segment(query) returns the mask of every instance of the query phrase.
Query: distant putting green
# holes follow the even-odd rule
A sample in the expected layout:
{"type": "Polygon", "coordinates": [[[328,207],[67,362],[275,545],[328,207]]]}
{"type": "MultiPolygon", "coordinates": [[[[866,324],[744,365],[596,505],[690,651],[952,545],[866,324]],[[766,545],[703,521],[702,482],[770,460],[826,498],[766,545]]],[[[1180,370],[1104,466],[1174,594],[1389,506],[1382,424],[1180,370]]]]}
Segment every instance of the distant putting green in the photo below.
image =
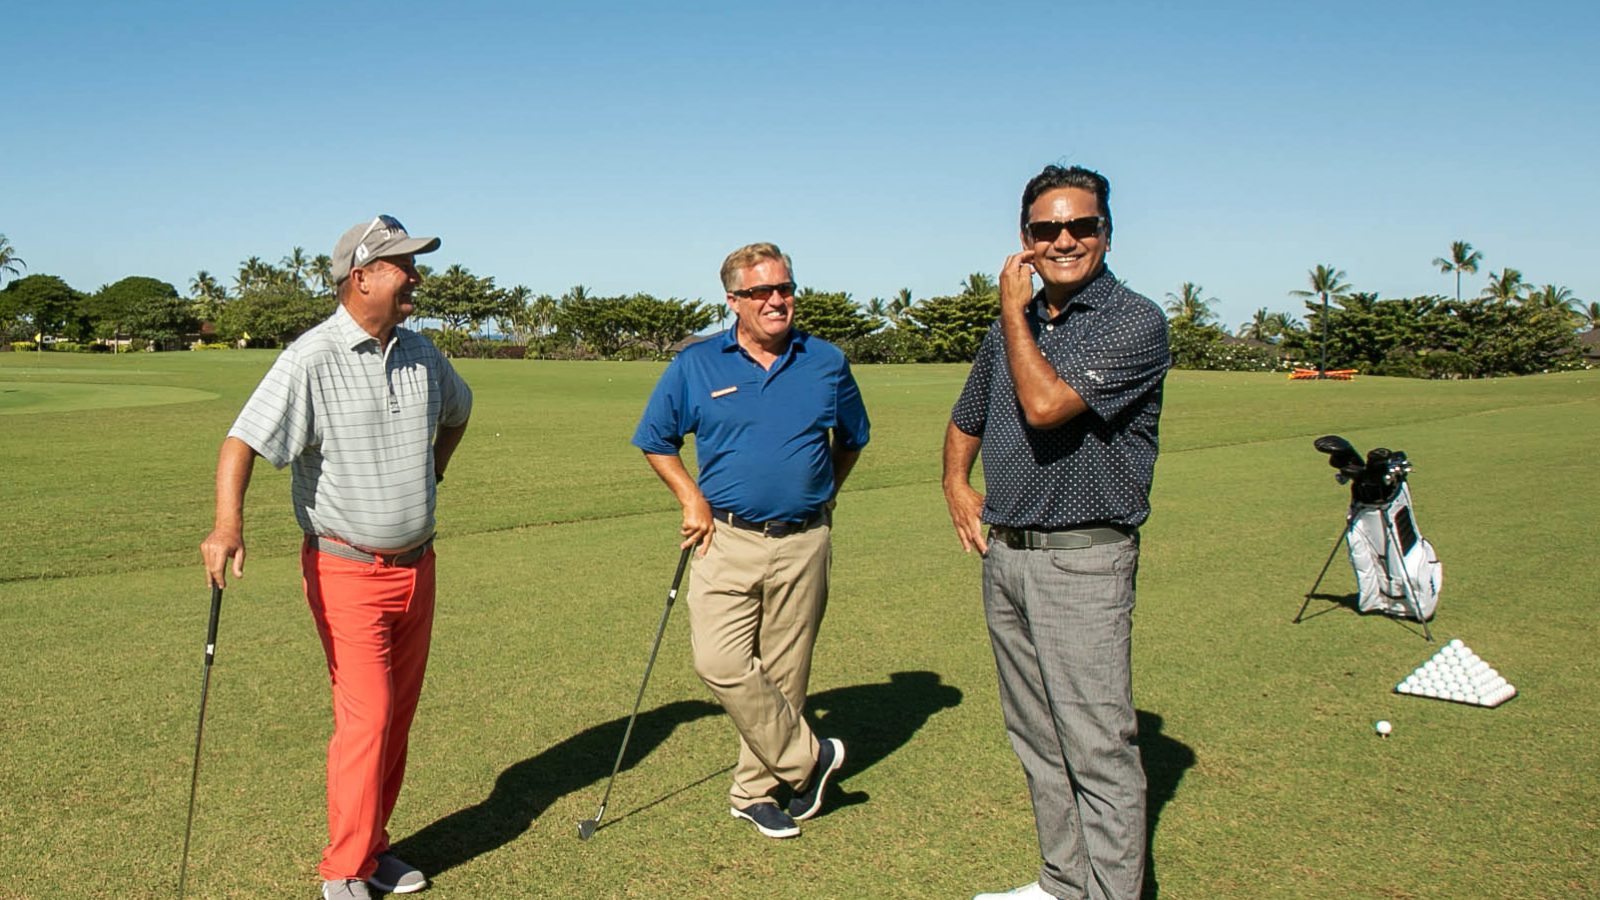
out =
{"type": "Polygon", "coordinates": [[[0,381],[0,414],[73,412],[87,410],[187,403],[215,399],[218,395],[210,392],[174,386],[82,383],[36,381],[0,381]]]}

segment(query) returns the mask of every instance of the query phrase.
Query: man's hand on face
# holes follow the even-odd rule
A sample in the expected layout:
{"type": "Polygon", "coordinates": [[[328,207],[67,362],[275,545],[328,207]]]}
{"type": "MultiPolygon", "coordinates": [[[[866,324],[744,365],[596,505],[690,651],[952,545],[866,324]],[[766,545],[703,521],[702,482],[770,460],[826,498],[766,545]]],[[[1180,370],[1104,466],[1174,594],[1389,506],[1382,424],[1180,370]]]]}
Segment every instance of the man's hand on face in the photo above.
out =
{"type": "Polygon", "coordinates": [[[999,279],[999,292],[1002,311],[1024,310],[1033,297],[1034,291],[1032,278],[1034,271],[1032,263],[1035,253],[1031,250],[1025,250],[1008,257],[1003,265],[999,279]]]}

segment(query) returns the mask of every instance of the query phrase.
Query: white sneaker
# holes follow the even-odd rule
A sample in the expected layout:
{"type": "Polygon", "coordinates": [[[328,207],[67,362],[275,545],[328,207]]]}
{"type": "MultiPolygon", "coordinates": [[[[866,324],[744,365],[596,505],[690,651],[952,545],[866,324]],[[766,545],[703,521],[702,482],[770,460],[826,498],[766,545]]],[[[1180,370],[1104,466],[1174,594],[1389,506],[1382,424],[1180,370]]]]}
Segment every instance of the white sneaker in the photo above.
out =
{"type": "Polygon", "coordinates": [[[976,894],[973,900],[1016,900],[1059,900],[1055,896],[1043,890],[1037,881],[1028,885],[1004,892],[976,894]]]}

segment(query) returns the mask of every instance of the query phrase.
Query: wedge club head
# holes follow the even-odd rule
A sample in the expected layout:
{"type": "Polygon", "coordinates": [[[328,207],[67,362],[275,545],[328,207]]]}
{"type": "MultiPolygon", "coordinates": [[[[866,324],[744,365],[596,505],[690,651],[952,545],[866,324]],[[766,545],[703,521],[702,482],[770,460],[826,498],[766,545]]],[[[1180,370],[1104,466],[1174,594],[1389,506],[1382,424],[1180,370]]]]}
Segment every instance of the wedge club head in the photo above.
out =
{"type": "Polygon", "coordinates": [[[597,829],[599,824],[598,815],[596,818],[581,820],[578,824],[578,831],[580,839],[586,841],[591,838],[597,829]]]}

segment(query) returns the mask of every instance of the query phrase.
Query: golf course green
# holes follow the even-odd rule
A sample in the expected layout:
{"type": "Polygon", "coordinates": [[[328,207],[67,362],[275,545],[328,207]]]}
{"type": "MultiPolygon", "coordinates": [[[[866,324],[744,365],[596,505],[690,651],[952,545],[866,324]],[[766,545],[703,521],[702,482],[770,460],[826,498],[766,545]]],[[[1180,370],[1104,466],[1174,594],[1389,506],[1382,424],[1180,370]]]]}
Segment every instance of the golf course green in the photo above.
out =
{"type": "MultiPolygon", "coordinates": [[[[1283,376],[1182,371],[1168,376],[1151,520],[1144,529],[1134,649],[1135,697],[1151,794],[1152,896],[1179,898],[1575,897],[1600,895],[1600,693],[1595,687],[1596,446],[1600,446],[1600,372],[1475,381],[1288,382],[1283,376]],[[1417,624],[1353,611],[1354,578],[1341,553],[1300,623],[1291,622],[1341,529],[1349,496],[1311,440],[1327,433],[1408,453],[1417,524],[1442,558],[1446,577],[1430,644],[1417,624]],[[1395,694],[1393,686],[1450,638],[1461,638],[1509,679],[1520,694],[1495,710],[1395,694]]],[[[439,500],[439,604],[427,684],[412,737],[408,783],[391,827],[397,851],[433,876],[429,897],[963,898],[1032,881],[1039,861],[1024,780],[1003,731],[978,589],[979,558],[960,552],[939,492],[940,441],[964,366],[860,366],[857,370],[874,434],[837,506],[832,596],[815,657],[810,710],[822,733],[844,738],[850,754],[825,811],[795,841],[768,841],[728,815],[725,794],[737,737],[691,669],[684,611],[674,611],[606,817],[591,841],[579,842],[576,823],[595,814],[636,692],[677,556],[677,506],[628,441],[661,363],[459,360],[477,405],[439,500]]],[[[216,448],[274,355],[272,351],[117,355],[0,353],[0,630],[10,646],[0,679],[0,898],[176,896],[210,597],[196,547],[210,527],[216,448]]],[[[246,507],[246,576],[229,581],[212,670],[188,884],[190,897],[312,897],[324,834],[323,756],[331,722],[325,667],[302,595],[287,474],[258,463],[246,507]]]]}

